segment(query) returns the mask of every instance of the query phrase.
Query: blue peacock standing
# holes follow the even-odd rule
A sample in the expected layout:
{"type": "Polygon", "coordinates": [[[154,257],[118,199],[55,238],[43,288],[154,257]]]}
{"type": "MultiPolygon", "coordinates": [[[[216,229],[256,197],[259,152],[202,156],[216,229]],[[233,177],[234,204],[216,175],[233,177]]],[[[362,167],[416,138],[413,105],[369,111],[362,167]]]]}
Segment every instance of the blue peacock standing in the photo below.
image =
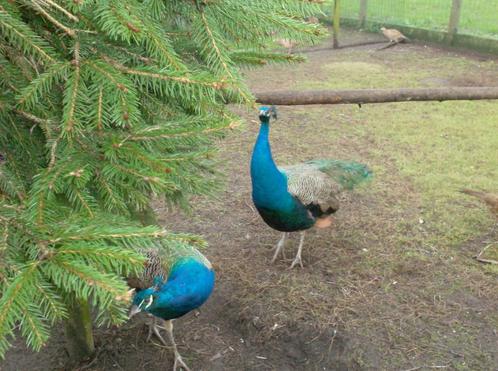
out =
{"type": "Polygon", "coordinates": [[[153,322],[149,328],[148,341],[153,332],[165,346],[169,346],[161,335],[159,329],[166,330],[174,351],[175,358],[173,370],[179,367],[189,370],[178,351],[174,338],[172,320],[178,318],[199,307],[208,299],[214,287],[215,275],[211,264],[205,256],[192,246],[182,243],[167,247],[158,242],[157,245],[142,252],[148,259],[142,277],[132,277],[128,279],[128,284],[136,290],[129,316],[130,318],[141,311],[147,312],[153,316],[153,322]],[[158,325],[158,320],[165,323],[163,328],[158,325]]]}
{"type": "Polygon", "coordinates": [[[284,252],[284,244],[287,237],[290,232],[300,231],[300,241],[297,253],[290,267],[294,268],[298,263],[303,268],[302,255],[305,231],[313,227],[324,228],[330,226],[333,220],[331,215],[339,209],[339,201],[337,197],[344,189],[352,189],[358,184],[371,177],[372,173],[365,165],[354,162],[328,159],[314,160],[291,166],[277,167],[273,160],[269,141],[270,117],[276,118],[276,107],[260,107],[259,118],[261,122],[260,131],[253,150],[251,165],[252,194],[254,205],[265,222],[274,229],[284,232],[277,245],[273,258],[272,263],[276,260],[280,252],[284,252]]]}

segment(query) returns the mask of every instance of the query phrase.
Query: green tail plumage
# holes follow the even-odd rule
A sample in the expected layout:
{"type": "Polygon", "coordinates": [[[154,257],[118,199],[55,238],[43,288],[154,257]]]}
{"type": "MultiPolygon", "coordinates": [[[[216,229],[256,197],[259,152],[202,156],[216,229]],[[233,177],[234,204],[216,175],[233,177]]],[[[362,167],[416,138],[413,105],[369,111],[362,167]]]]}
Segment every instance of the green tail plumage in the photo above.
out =
{"type": "Polygon", "coordinates": [[[316,166],[319,170],[328,175],[345,189],[350,190],[360,183],[370,179],[373,175],[372,171],[367,166],[363,164],[352,161],[346,161],[326,159],[319,159],[315,160],[310,160],[305,163],[316,166]]]}

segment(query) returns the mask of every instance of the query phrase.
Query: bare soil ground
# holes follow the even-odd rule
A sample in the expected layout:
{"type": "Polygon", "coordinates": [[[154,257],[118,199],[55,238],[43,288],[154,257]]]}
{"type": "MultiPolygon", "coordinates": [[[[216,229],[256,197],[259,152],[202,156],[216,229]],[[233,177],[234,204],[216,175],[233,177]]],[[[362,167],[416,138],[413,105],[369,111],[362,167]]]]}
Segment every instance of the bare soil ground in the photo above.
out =
{"type": "MultiPolygon", "coordinates": [[[[172,230],[203,234],[211,246],[205,251],[217,271],[217,284],[214,294],[199,312],[192,313],[175,322],[176,337],[185,360],[195,370],[426,370],[436,368],[455,370],[498,370],[498,270],[472,259],[483,247],[498,241],[498,227],[484,206],[456,192],[460,186],[498,187],[496,140],[498,129],[498,102],[458,102],[454,103],[408,103],[358,107],[354,106],[280,107],[280,119],[272,126],[272,143],[276,162],[283,164],[315,158],[353,159],[370,165],[376,174],[373,182],[352,193],[345,194],[333,228],[307,233],[304,255],[305,269],[287,269],[298,243],[295,236],[286,248],[289,260],[270,265],[272,250],[280,235],[266,226],[253,209],[250,196],[249,159],[258,128],[255,112],[239,111],[247,124],[220,142],[220,169],[226,176],[226,187],[217,200],[201,198],[193,200],[193,212],[189,215],[157,205],[162,224],[172,230]]],[[[418,44],[405,44],[376,53],[378,45],[308,52],[308,62],[297,65],[272,65],[245,72],[254,91],[277,89],[498,85],[498,61],[490,57],[439,49],[418,44]]],[[[118,328],[96,330],[99,353],[94,361],[79,368],[91,370],[166,370],[173,366],[171,350],[144,341],[147,333],[143,317],[118,328]]],[[[0,366],[1,370],[35,370],[62,369],[66,359],[60,330],[39,354],[30,353],[19,342],[0,366]]],[[[344,31],[345,44],[381,38],[377,36],[344,31]]]]}

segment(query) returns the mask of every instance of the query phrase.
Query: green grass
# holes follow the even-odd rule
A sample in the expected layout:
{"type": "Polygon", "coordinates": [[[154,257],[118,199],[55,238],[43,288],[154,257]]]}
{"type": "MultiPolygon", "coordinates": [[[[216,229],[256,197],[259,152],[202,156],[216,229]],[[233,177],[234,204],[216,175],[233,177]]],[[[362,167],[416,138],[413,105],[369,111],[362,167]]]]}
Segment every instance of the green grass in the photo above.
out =
{"type": "MultiPolygon", "coordinates": [[[[312,158],[352,159],[368,164],[374,171],[373,181],[352,194],[352,201],[338,213],[335,230],[313,236],[305,253],[314,258],[311,274],[283,275],[278,287],[249,302],[273,301],[263,307],[286,313],[295,321],[305,319],[319,324],[338,323],[357,345],[350,353],[361,369],[403,370],[437,365],[458,370],[484,370],[496,368],[496,338],[493,330],[498,322],[496,281],[498,266],[479,263],[471,257],[490,244],[483,257],[497,260],[496,221],[482,203],[457,191],[463,187],[497,190],[498,186],[498,121],[498,101],[460,101],[456,102],[418,102],[363,105],[361,109],[353,105],[282,107],[280,117],[272,126],[272,145],[277,163],[284,164],[312,158]]],[[[310,54],[308,63],[283,67],[268,66],[247,78],[256,87],[297,90],[497,85],[498,65],[494,60],[483,61],[434,49],[402,46],[377,53],[369,49],[349,48],[331,52],[310,54]]],[[[268,314],[268,321],[273,325],[276,313],[268,314]]]]}
{"type": "MultiPolygon", "coordinates": [[[[488,189],[498,189],[498,158],[495,154],[498,147],[498,122],[490,118],[498,117],[498,104],[493,101],[472,102],[461,101],[437,103],[432,102],[368,105],[354,113],[356,120],[364,124],[354,129],[361,135],[371,135],[385,149],[377,154],[380,158],[387,153],[393,158],[400,172],[411,179],[422,198],[424,206],[423,217],[430,232],[426,236],[426,243],[441,246],[454,246],[461,243],[485,225],[490,226],[493,221],[492,217],[480,208],[468,208],[475,201],[458,194],[457,190],[464,187],[488,189]]],[[[451,81],[452,77],[465,75],[465,71],[472,69],[473,61],[453,57],[433,56],[429,62],[425,55],[393,55],[389,57],[390,63],[403,63],[403,70],[374,60],[361,61],[361,52],[351,52],[347,61],[334,61],[321,66],[321,71],[329,74],[329,79],[301,82],[301,87],[308,89],[390,87],[415,87],[436,85],[443,81],[451,81]],[[435,77],[433,65],[439,66],[435,77]],[[400,59],[409,59],[411,63],[405,63],[400,59]]],[[[486,62],[486,68],[496,68],[496,62],[486,62]]]]}
{"type": "MultiPolygon", "coordinates": [[[[448,24],[452,0],[369,0],[367,10],[367,19],[372,21],[383,22],[390,24],[396,24],[441,31],[446,29],[448,24]]],[[[460,32],[462,33],[480,36],[486,36],[498,38],[498,0],[468,0],[463,2],[460,21],[460,32]]],[[[349,18],[358,18],[360,0],[349,0],[342,2],[342,16],[349,18]]],[[[330,3],[325,6],[330,9],[330,3]]]]}

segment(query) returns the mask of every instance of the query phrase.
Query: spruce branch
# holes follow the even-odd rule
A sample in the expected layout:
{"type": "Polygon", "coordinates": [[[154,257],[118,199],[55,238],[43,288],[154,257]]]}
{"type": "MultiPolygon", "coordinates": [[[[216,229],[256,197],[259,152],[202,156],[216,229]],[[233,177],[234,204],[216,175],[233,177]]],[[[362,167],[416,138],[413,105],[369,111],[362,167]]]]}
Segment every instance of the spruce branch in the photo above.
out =
{"type": "Polygon", "coordinates": [[[6,339],[6,335],[12,335],[15,322],[20,318],[20,310],[23,306],[21,302],[24,297],[29,294],[26,292],[30,287],[30,283],[34,278],[33,276],[37,274],[37,270],[40,263],[35,261],[28,264],[17,273],[16,277],[2,293],[2,297],[0,299],[0,353],[2,356],[9,347],[9,343],[6,339]]]}
{"type": "Polygon", "coordinates": [[[187,76],[183,75],[183,76],[171,73],[171,75],[161,70],[161,73],[154,72],[149,68],[142,67],[142,69],[137,69],[129,68],[114,60],[108,56],[102,54],[102,58],[113,66],[120,71],[124,73],[132,75],[148,77],[154,79],[168,81],[172,81],[184,84],[189,84],[200,85],[212,88],[217,90],[222,89],[226,87],[226,83],[223,81],[204,81],[193,79],[187,76]]]}
{"type": "Polygon", "coordinates": [[[9,42],[23,51],[32,55],[37,55],[43,60],[48,63],[54,63],[56,59],[53,55],[54,53],[53,49],[41,38],[30,29],[26,24],[10,15],[1,4],[0,7],[0,30],[9,38],[9,42]]]}
{"type": "Polygon", "coordinates": [[[102,136],[103,132],[103,119],[102,121],[103,113],[103,88],[101,87],[100,86],[98,94],[97,107],[97,118],[96,125],[99,135],[102,136]]]}
{"type": "Polygon", "coordinates": [[[71,68],[71,62],[56,62],[39,75],[23,88],[21,92],[17,97],[18,101],[18,105],[29,110],[33,110],[39,103],[46,96],[62,81],[67,78],[71,68]]]}
{"type": "Polygon", "coordinates": [[[233,130],[239,125],[239,121],[232,121],[227,124],[219,127],[211,128],[200,130],[187,131],[178,133],[154,135],[152,130],[146,130],[144,133],[135,135],[130,135],[118,144],[121,146],[127,141],[140,141],[149,140],[170,139],[174,138],[195,136],[223,131],[229,129],[233,130]],[[144,136],[145,132],[152,134],[151,136],[144,136]]]}
{"type": "Polygon", "coordinates": [[[75,114],[78,94],[80,86],[80,53],[79,55],[80,44],[79,40],[76,40],[74,46],[74,51],[73,53],[74,57],[71,63],[74,67],[72,72],[66,82],[66,87],[67,93],[64,98],[64,128],[67,134],[71,136],[75,125],[75,114]]]}
{"type": "Polygon", "coordinates": [[[21,335],[26,338],[26,344],[36,351],[39,351],[45,344],[48,339],[49,335],[48,327],[43,321],[43,314],[36,305],[31,304],[27,306],[21,307],[21,315],[20,321],[21,335]]]}
{"type": "Polygon", "coordinates": [[[78,17],[77,17],[66,9],[61,6],[55,2],[51,0],[34,0],[35,2],[43,4],[47,4],[52,7],[60,11],[61,12],[73,21],[78,22],[80,22],[79,21],[78,17]]]}
{"type": "Polygon", "coordinates": [[[83,235],[62,237],[52,240],[47,241],[53,243],[58,243],[62,241],[90,241],[94,240],[115,239],[143,238],[158,238],[167,236],[170,232],[163,230],[155,230],[151,231],[135,232],[111,233],[86,233],[83,235]]]}
{"type": "Polygon", "coordinates": [[[58,28],[65,32],[68,36],[73,37],[75,37],[76,33],[74,30],[66,26],[60,22],[52,16],[41,6],[37,0],[32,0],[30,3],[32,7],[58,28]]]}
{"type": "Polygon", "coordinates": [[[204,50],[207,56],[208,63],[212,65],[216,63],[220,65],[223,72],[228,77],[232,87],[237,91],[246,103],[251,102],[254,100],[250,93],[241,87],[238,76],[235,76],[232,66],[229,66],[229,58],[226,57],[220,48],[219,43],[220,37],[215,37],[213,29],[209,23],[204,10],[204,5],[201,5],[198,0],[196,0],[197,8],[200,14],[201,23],[211,45],[206,45],[204,50]],[[207,48],[212,48],[213,53],[210,58],[209,53],[207,48]]]}

